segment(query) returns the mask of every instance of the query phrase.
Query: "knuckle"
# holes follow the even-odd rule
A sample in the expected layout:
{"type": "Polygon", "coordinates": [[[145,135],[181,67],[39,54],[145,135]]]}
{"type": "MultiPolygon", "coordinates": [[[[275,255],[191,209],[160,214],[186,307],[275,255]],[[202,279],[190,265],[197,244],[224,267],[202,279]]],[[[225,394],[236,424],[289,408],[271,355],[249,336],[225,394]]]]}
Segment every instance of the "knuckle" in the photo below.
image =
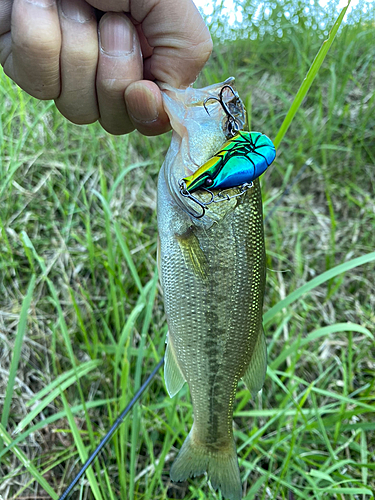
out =
{"type": "Polygon", "coordinates": [[[92,47],[92,44],[82,45],[83,46],[72,45],[68,47],[63,47],[61,55],[62,59],[66,59],[72,65],[79,69],[90,67],[97,64],[98,56],[98,51],[97,47],[92,47]]]}
{"type": "Polygon", "coordinates": [[[108,96],[119,96],[119,95],[123,96],[125,90],[129,84],[132,80],[122,78],[110,77],[106,77],[106,78],[102,76],[98,78],[97,83],[97,87],[100,92],[108,96]]]}
{"type": "Polygon", "coordinates": [[[213,43],[211,39],[211,37],[200,42],[196,45],[197,59],[201,60],[203,64],[205,64],[209,58],[212,52],[213,48],[213,43]]]}
{"type": "Polygon", "coordinates": [[[41,61],[46,61],[53,60],[59,57],[61,42],[60,37],[53,32],[46,30],[32,33],[30,36],[18,36],[13,38],[13,43],[14,51],[17,51],[25,57],[34,58],[41,61]]]}

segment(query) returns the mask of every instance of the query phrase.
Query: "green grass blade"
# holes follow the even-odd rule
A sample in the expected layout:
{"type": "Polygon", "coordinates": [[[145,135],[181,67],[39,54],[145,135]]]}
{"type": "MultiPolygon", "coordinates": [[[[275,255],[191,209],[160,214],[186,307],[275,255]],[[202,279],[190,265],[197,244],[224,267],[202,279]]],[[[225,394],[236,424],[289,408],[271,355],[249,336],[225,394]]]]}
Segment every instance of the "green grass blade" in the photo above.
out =
{"type": "Polygon", "coordinates": [[[143,287],[136,267],[134,263],[130,252],[127,244],[122,234],[121,229],[119,225],[113,218],[108,202],[102,194],[95,190],[93,190],[93,194],[95,194],[100,200],[103,206],[106,215],[109,219],[113,221],[114,225],[115,232],[121,249],[126,262],[139,291],[144,299],[145,295],[143,287]]]}
{"type": "Polygon", "coordinates": [[[342,488],[338,487],[337,488],[333,487],[334,488],[328,487],[330,488],[321,488],[319,491],[323,494],[330,494],[328,493],[334,494],[338,499],[340,494],[341,495],[345,495],[343,494],[353,495],[357,495],[361,494],[364,495],[368,495],[372,498],[374,498],[373,492],[367,488],[353,487],[342,488]]]}
{"type": "MultiPolygon", "coordinates": [[[[359,407],[367,410],[371,412],[375,409],[369,404],[363,403],[357,399],[355,400],[332,391],[325,390],[314,386],[312,390],[314,392],[322,395],[326,397],[335,399],[342,402],[352,405],[354,403],[359,407]]],[[[289,374],[278,370],[274,370],[274,373],[283,377],[287,377],[292,378],[294,382],[298,382],[306,386],[308,383],[304,380],[294,374],[294,375],[289,374]]]]}
{"type": "Polygon", "coordinates": [[[119,176],[117,177],[108,193],[108,203],[111,200],[117,188],[121,183],[129,172],[137,168],[141,167],[145,167],[153,164],[154,162],[151,160],[147,160],[130,165],[122,170],[119,176]]]}
{"type": "Polygon", "coordinates": [[[291,106],[274,140],[275,147],[278,148],[290,125],[301,104],[313,82],[330,48],[333,42],[351,1],[349,0],[347,6],[343,8],[332,29],[329,34],[328,39],[324,41],[322,46],[315,58],[300,88],[297,93],[291,106]]]}
{"type": "Polygon", "coordinates": [[[135,325],[137,319],[139,315],[144,308],[146,303],[141,303],[136,306],[130,314],[123,328],[117,345],[115,359],[115,367],[120,370],[121,359],[124,354],[124,347],[127,340],[131,332],[135,325]]]}
{"type": "Polygon", "coordinates": [[[262,476],[260,476],[251,487],[246,496],[243,500],[254,500],[259,490],[263,485],[267,479],[266,475],[262,476]]]}
{"type": "Polygon", "coordinates": [[[337,276],[342,273],[375,260],[375,251],[359,257],[339,265],[323,273],[310,281],[290,294],[284,299],[279,302],[264,314],[263,319],[264,324],[266,324],[272,320],[276,315],[279,312],[297,300],[303,295],[320,285],[337,276]]]}
{"type": "Polygon", "coordinates": [[[136,267],[133,260],[127,244],[125,240],[122,235],[120,227],[118,223],[114,221],[114,227],[117,238],[124,257],[133,278],[137,286],[140,293],[144,299],[144,290],[136,267]]]}
{"type": "MultiPolygon", "coordinates": [[[[367,464],[368,460],[368,447],[367,442],[366,433],[362,428],[361,433],[361,444],[360,442],[361,448],[361,458],[362,464],[367,464]]],[[[366,467],[362,467],[362,471],[361,469],[363,484],[367,485],[368,474],[368,470],[366,467]]]]}
{"type": "MultiPolygon", "coordinates": [[[[26,332],[28,311],[30,306],[36,280],[35,274],[33,275],[30,281],[27,293],[23,301],[17,331],[9,373],[9,377],[5,397],[2,411],[1,424],[5,430],[7,426],[10,408],[14,387],[15,380],[19,362],[21,355],[21,351],[24,337],[26,332]]],[[[0,438],[0,453],[4,444],[0,438]]]]}
{"type": "MultiPolygon", "coordinates": [[[[9,452],[11,448],[24,441],[25,441],[28,436],[33,433],[48,426],[48,425],[66,417],[66,413],[63,409],[63,411],[57,412],[42,420],[33,426],[28,428],[26,431],[20,434],[8,444],[9,445],[0,452],[0,459],[7,453],[9,452]]],[[[106,399],[104,400],[100,400],[88,402],[86,404],[87,409],[94,408],[107,405],[116,401],[116,399],[106,399]]],[[[70,409],[72,414],[75,415],[83,411],[85,407],[81,404],[76,406],[75,406],[70,409]]]]}
{"type": "MultiPolygon", "coordinates": [[[[112,215],[108,202],[105,207],[107,208],[104,212],[104,224],[107,241],[107,260],[109,268],[109,286],[114,320],[116,327],[116,331],[120,333],[120,322],[121,324],[118,296],[118,292],[113,274],[115,271],[115,252],[114,243],[111,230],[111,225],[112,215]]],[[[103,170],[100,168],[100,179],[102,199],[107,200],[108,195],[107,188],[107,182],[103,170]]]]}
{"type": "Polygon", "coordinates": [[[293,342],[290,347],[284,348],[277,358],[270,363],[270,367],[275,369],[288,358],[287,357],[296,352],[298,349],[319,338],[328,336],[335,333],[344,332],[356,332],[361,333],[373,340],[375,338],[370,331],[366,328],[356,324],[348,322],[349,323],[339,323],[320,328],[315,330],[302,339],[298,339],[293,342]]]}
{"type": "Polygon", "coordinates": [[[368,337],[369,339],[374,340],[374,335],[366,328],[360,325],[353,323],[350,322],[346,323],[338,323],[317,329],[312,332],[306,336],[306,338],[301,340],[300,345],[304,345],[323,336],[329,335],[333,333],[342,332],[346,331],[349,332],[356,332],[361,333],[368,337]]]}
{"type": "MultiPolygon", "coordinates": [[[[72,384],[72,379],[76,373],[74,369],[65,372],[60,375],[55,379],[51,381],[51,383],[47,385],[32,397],[26,404],[27,407],[33,406],[35,402],[40,401],[49,393],[54,389],[61,386],[63,383],[69,379],[70,381],[68,386],[72,384]]],[[[85,373],[95,368],[101,364],[99,360],[92,360],[81,364],[77,369],[77,373],[80,373],[81,370],[85,370],[85,373]]]]}
{"type": "MultiPolygon", "coordinates": [[[[12,451],[28,471],[46,492],[51,496],[53,500],[57,500],[58,496],[47,482],[41,475],[36,468],[25,455],[18,447],[13,447],[12,451]]],[[[4,427],[0,423],[0,436],[5,444],[8,445],[12,442],[11,438],[4,427]]]]}
{"type": "MultiPolygon", "coordinates": [[[[38,414],[42,412],[45,407],[58,397],[61,392],[69,387],[75,383],[80,378],[96,368],[101,364],[101,360],[93,360],[95,361],[90,361],[80,366],[75,370],[73,375],[63,382],[56,388],[51,391],[43,400],[39,402],[29,414],[23,419],[21,421],[16,428],[15,433],[21,432],[38,414]]],[[[51,386],[55,386],[55,382],[49,385],[51,386]]],[[[42,391],[45,392],[45,389],[42,391]]]]}
{"type": "MultiPolygon", "coordinates": [[[[61,392],[61,396],[64,406],[67,417],[79,455],[82,463],[85,463],[88,457],[88,454],[85,447],[83,442],[78,428],[68,403],[62,391],[61,392]]],[[[93,469],[89,467],[86,472],[90,485],[92,491],[96,500],[103,500],[93,469]]]]}

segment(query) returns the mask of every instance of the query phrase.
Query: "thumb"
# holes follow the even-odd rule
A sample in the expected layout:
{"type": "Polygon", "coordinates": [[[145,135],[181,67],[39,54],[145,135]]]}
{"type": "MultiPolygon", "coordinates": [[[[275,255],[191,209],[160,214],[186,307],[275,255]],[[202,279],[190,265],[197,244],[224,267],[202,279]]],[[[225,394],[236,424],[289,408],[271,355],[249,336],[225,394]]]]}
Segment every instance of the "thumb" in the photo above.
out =
{"type": "Polygon", "coordinates": [[[127,12],[136,26],[141,42],[144,60],[144,79],[161,81],[176,87],[187,86],[194,81],[208,59],[212,50],[212,41],[208,30],[198,10],[192,0],[138,0],[130,2],[130,0],[86,0],[93,6],[103,11],[113,10],[127,12]]]}

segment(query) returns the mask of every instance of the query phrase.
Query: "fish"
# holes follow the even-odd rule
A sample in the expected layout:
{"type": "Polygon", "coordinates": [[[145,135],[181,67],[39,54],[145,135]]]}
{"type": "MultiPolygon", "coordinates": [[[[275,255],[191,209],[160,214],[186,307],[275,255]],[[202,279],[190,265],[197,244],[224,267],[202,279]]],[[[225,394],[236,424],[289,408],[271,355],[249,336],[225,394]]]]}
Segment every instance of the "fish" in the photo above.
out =
{"type": "Polygon", "coordinates": [[[158,224],[158,265],[168,329],[164,368],[165,385],[170,397],[175,397],[186,381],[190,390],[194,419],[192,427],[171,467],[170,474],[171,481],[180,481],[207,473],[214,489],[220,489],[224,497],[230,500],[241,500],[242,486],[233,431],[233,415],[235,395],[239,379],[243,380],[254,397],[262,387],[266,373],[267,351],[262,322],[263,299],[265,284],[265,252],[261,190],[258,177],[249,185],[214,190],[200,189],[191,194],[187,190],[183,180],[191,176],[221,149],[233,135],[246,128],[246,110],[234,87],[234,77],[223,82],[203,88],[175,89],[166,84],[161,84],[164,107],[169,117],[173,131],[172,140],[159,174],[157,210],[158,224]],[[208,114],[206,103],[213,98],[208,114]]]}

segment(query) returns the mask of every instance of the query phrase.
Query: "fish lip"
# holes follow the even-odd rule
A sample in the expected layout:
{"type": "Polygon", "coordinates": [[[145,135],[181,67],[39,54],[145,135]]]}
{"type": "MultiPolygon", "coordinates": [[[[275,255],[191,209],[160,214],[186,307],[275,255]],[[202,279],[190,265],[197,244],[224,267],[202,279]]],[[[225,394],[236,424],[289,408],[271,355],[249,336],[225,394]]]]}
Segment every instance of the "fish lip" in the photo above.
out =
{"type": "MultiPolygon", "coordinates": [[[[208,86],[203,89],[195,89],[191,86],[184,89],[177,89],[165,82],[155,81],[161,91],[166,93],[171,92],[177,95],[183,95],[189,89],[198,91],[196,93],[199,98],[192,95],[189,101],[184,103],[187,107],[204,106],[204,102],[212,98],[217,98],[224,86],[225,87],[229,87],[233,89],[233,93],[227,94],[224,100],[236,120],[239,130],[244,130],[247,122],[245,107],[235,88],[235,77],[231,76],[223,82],[216,83],[208,86]]],[[[225,116],[223,120],[223,131],[228,140],[232,135],[228,132],[227,125],[227,117],[225,116]]]]}
{"type": "MultiPolygon", "coordinates": [[[[228,85],[234,86],[235,79],[236,78],[232,76],[228,78],[223,82],[215,83],[206,87],[203,89],[199,89],[200,91],[209,92],[213,90],[219,91],[223,86],[228,85]]],[[[158,81],[154,81],[162,91],[167,91],[180,92],[182,93],[186,91],[186,87],[185,89],[177,89],[165,82],[158,81]]],[[[201,102],[203,106],[203,100],[199,101],[194,102],[197,104],[201,102]]],[[[212,96],[216,96],[216,94],[212,94],[212,96]]],[[[189,87],[192,87],[193,83],[192,85],[189,87]]]]}
{"type": "MultiPolygon", "coordinates": [[[[174,131],[181,141],[186,137],[187,131],[183,114],[179,116],[178,106],[185,108],[186,112],[195,116],[195,108],[204,108],[204,101],[208,98],[213,97],[217,98],[224,87],[228,86],[234,89],[232,93],[230,89],[225,89],[223,93],[223,101],[227,104],[237,121],[239,128],[243,129],[245,125],[245,108],[234,86],[235,78],[230,76],[223,82],[216,83],[201,89],[190,88],[184,89],[176,89],[164,82],[156,82],[163,94],[164,107],[171,120],[174,131]]],[[[183,210],[190,219],[197,222],[197,214],[203,225],[210,222],[212,217],[201,213],[197,204],[193,203],[192,199],[182,197],[180,191],[179,180],[184,179],[187,184],[191,175],[212,156],[207,156],[191,154],[189,142],[184,142],[185,154],[182,164],[180,169],[174,170],[172,158],[166,165],[163,173],[168,191],[179,208],[183,210]]],[[[228,137],[228,115],[217,101],[210,109],[211,113],[201,117],[204,123],[213,120],[216,129],[222,139],[222,145],[228,137]]],[[[221,145],[217,143],[211,154],[221,145]]],[[[202,113],[197,109],[197,114],[202,113]]]]}
{"type": "MultiPolygon", "coordinates": [[[[169,109],[169,100],[176,101],[181,101],[186,108],[203,107],[211,118],[211,114],[206,107],[205,103],[212,99],[218,100],[219,95],[229,110],[232,118],[234,118],[237,131],[245,130],[247,124],[245,107],[235,87],[235,77],[229,77],[223,82],[216,83],[208,86],[202,89],[196,89],[191,86],[184,89],[176,89],[164,82],[156,81],[156,82],[163,94],[163,100],[164,108],[171,121],[173,129],[181,135],[183,132],[183,124],[178,122],[172,123],[173,117],[173,108],[169,109]],[[169,99],[164,98],[168,96],[169,99]]],[[[212,119],[217,120],[221,120],[221,128],[227,140],[234,136],[229,126],[231,121],[220,103],[214,104],[212,119]]],[[[193,174],[195,170],[190,169],[193,174]]]]}

